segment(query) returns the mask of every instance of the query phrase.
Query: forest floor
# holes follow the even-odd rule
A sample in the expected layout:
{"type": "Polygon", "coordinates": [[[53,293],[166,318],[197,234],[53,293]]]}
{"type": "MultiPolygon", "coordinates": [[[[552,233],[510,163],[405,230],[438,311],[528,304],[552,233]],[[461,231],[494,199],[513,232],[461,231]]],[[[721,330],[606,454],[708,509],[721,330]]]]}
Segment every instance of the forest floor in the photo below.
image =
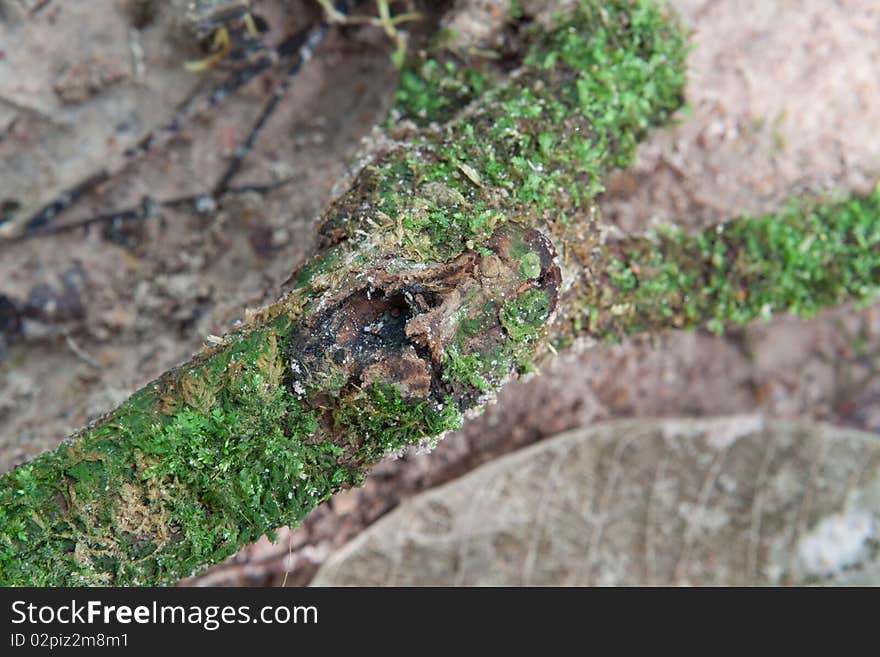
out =
{"type": "MultiPolygon", "coordinates": [[[[268,194],[248,193],[229,200],[215,213],[163,209],[157,217],[137,224],[43,236],[21,242],[0,242],[0,472],[58,444],[60,440],[199,348],[207,334],[222,334],[248,308],[268,302],[312,247],[314,219],[347,179],[360,141],[387,112],[395,79],[381,32],[365,29],[332,35],[295,81],[246,161],[235,185],[292,179],[268,194]]],[[[364,488],[339,494],[295,530],[281,529],[274,543],[264,539],[193,581],[199,584],[306,584],[330,554],[410,496],[451,480],[502,454],[570,429],[613,418],[672,416],[698,417],[758,412],[771,417],[819,420],[880,433],[880,302],[863,308],[842,307],[805,321],[782,317],[718,337],[704,332],[668,333],[558,357],[535,376],[511,383],[487,411],[427,454],[413,454],[378,465],[364,488]]],[[[627,233],[665,222],[696,229],[742,213],[772,211],[788,196],[830,189],[868,191],[880,178],[880,71],[880,9],[873,0],[674,0],[694,34],[688,90],[689,112],[640,147],[636,165],[611,177],[602,201],[603,216],[627,233]]],[[[154,16],[132,14],[150,3],[107,0],[73,3],[0,0],[0,218],[12,225],[67,187],[107,164],[149,128],[168,119],[181,101],[197,88],[208,88],[224,76],[224,65],[202,74],[187,73],[182,64],[201,55],[180,25],[180,2],[167,4],[154,16]]],[[[216,180],[281,73],[274,69],[186,125],[165,147],[155,149],[103,184],[63,218],[63,222],[138,204],[144,196],[160,199],[204,192],[216,180]]],[[[255,3],[271,29],[264,37],[273,42],[316,17],[308,1],[266,1],[255,3]]]]}

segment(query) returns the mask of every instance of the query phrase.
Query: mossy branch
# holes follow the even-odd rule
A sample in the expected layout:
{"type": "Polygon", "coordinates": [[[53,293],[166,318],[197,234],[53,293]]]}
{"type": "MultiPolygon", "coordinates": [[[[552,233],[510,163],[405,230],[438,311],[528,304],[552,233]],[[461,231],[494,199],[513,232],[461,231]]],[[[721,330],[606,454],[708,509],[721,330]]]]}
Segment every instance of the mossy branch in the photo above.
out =
{"type": "Polygon", "coordinates": [[[593,201],[608,170],[629,163],[636,143],[652,126],[665,123],[682,103],[686,41],[676,22],[647,0],[587,1],[549,33],[532,32],[520,68],[502,86],[472,84],[478,77],[461,67],[426,67],[433,75],[404,83],[402,110],[428,127],[405,121],[390,130],[386,144],[322,218],[318,253],[293,277],[293,289],[276,303],[249,315],[243,326],[134,394],[126,403],[50,451],[0,478],[0,584],[158,584],[191,575],[277,527],[294,523],[340,488],[359,485],[372,465],[390,452],[436,439],[483,406],[511,375],[528,369],[533,358],[548,345],[564,345],[577,337],[601,339],[667,327],[722,326],[781,311],[812,312],[825,305],[873,294],[880,278],[880,193],[861,199],[791,205],[779,217],[743,218],[690,238],[674,232],[613,242],[604,239],[593,201]],[[430,124],[430,108],[445,111],[473,94],[476,99],[447,124],[430,124]],[[434,85],[437,69],[469,83],[465,94],[457,82],[434,85]]]}
{"type": "Polygon", "coordinates": [[[671,226],[654,233],[601,245],[584,258],[588,268],[565,310],[573,325],[560,328],[562,342],[581,334],[597,340],[668,328],[679,329],[705,328],[720,335],[728,325],[740,325],[784,312],[808,318],[825,308],[847,301],[868,301],[877,294],[880,283],[880,185],[865,197],[831,195],[826,199],[808,198],[791,199],[781,211],[758,217],[744,216],[690,236],[671,226]]]}

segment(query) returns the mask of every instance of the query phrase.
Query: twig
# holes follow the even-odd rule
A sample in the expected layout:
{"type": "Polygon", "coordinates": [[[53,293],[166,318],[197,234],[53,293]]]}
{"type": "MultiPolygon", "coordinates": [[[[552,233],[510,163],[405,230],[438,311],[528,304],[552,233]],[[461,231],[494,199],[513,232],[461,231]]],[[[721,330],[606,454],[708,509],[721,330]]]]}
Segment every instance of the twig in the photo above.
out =
{"type": "Polygon", "coordinates": [[[392,16],[390,4],[393,0],[376,0],[378,11],[378,16],[349,15],[345,12],[338,9],[339,2],[333,3],[329,0],[316,0],[322,7],[329,22],[344,24],[363,24],[380,27],[396,46],[393,59],[397,66],[401,67],[405,58],[407,46],[404,36],[398,29],[398,25],[407,22],[417,21],[422,18],[421,14],[414,12],[404,13],[392,16]]]}
{"type": "Polygon", "coordinates": [[[38,108],[21,102],[6,96],[0,94],[0,103],[6,105],[12,109],[22,113],[32,115],[49,124],[62,128],[70,128],[69,124],[59,121],[46,112],[38,108]]]}
{"type": "Polygon", "coordinates": [[[66,344],[73,354],[80,360],[96,371],[100,371],[102,368],[100,364],[89,354],[78,345],[68,330],[64,330],[63,334],[66,344]]]}
{"type": "MultiPolygon", "coordinates": [[[[327,21],[316,26],[304,29],[284,39],[276,49],[258,58],[232,73],[223,81],[205,94],[202,107],[195,102],[203,93],[198,87],[178,106],[171,119],[142,136],[130,147],[124,150],[118,162],[111,163],[64,191],[25,220],[20,231],[26,234],[37,231],[54,220],[77,204],[99,185],[120,173],[144,155],[168,143],[192,117],[205,108],[213,109],[243,86],[274,65],[277,61],[293,57],[293,62],[287,70],[282,81],[273,89],[271,96],[243,143],[237,147],[230,162],[212,190],[213,195],[221,194],[226,190],[270,117],[288,90],[293,79],[312,56],[315,49],[327,34],[330,25],[327,21]]],[[[333,4],[334,16],[346,16],[353,4],[359,4],[360,0],[336,0],[333,4]]],[[[255,42],[242,54],[249,57],[266,48],[262,42],[255,42]]],[[[7,239],[16,235],[6,227],[7,239]]],[[[126,218],[130,212],[122,211],[126,218]]]]}
{"type": "Polygon", "coordinates": [[[261,56],[254,61],[228,75],[226,79],[205,93],[199,84],[178,106],[170,120],[140,137],[133,145],[123,150],[120,156],[111,159],[100,172],[93,173],[64,191],[51,201],[37,210],[23,222],[20,231],[26,233],[40,229],[76,205],[100,184],[119,174],[144,155],[166,145],[193,117],[206,109],[213,109],[256,77],[290,54],[298,54],[302,37],[299,33],[284,40],[276,50],[261,56]],[[201,97],[203,102],[196,102],[201,97]]]}
{"type": "Polygon", "coordinates": [[[213,188],[213,195],[222,194],[228,187],[230,182],[238,172],[244,159],[250,151],[263,128],[286,94],[293,80],[303,67],[312,57],[315,49],[320,43],[328,32],[330,26],[326,23],[322,23],[315,27],[302,30],[288,40],[284,51],[295,49],[292,62],[285,73],[283,79],[274,87],[268,100],[246,138],[235,150],[231,160],[213,188]]]}
{"type": "Polygon", "coordinates": [[[33,16],[37,14],[47,7],[51,2],[53,0],[38,0],[29,10],[28,15],[33,16]]]}
{"type": "MultiPolygon", "coordinates": [[[[223,193],[239,170],[244,159],[251,150],[260,133],[288,91],[293,80],[305,64],[311,60],[316,49],[324,39],[331,26],[329,21],[324,21],[313,27],[304,29],[286,39],[276,51],[280,57],[293,57],[293,61],[278,84],[274,87],[269,98],[245,139],[235,150],[231,160],[213,188],[214,195],[223,193]]],[[[327,2],[321,2],[322,6],[332,11],[334,16],[343,18],[349,14],[351,4],[359,4],[362,0],[336,0],[332,5],[327,2]]]]}
{"type": "Polygon", "coordinates": [[[97,225],[118,224],[142,221],[154,216],[159,209],[189,209],[198,214],[204,214],[214,212],[224,199],[230,196],[251,193],[264,194],[292,182],[294,178],[286,178],[277,182],[261,184],[251,184],[234,187],[227,187],[224,191],[216,193],[186,195],[169,199],[158,201],[149,196],[145,196],[138,205],[67,223],[41,227],[33,231],[17,235],[6,241],[11,243],[88,228],[97,225]]]}

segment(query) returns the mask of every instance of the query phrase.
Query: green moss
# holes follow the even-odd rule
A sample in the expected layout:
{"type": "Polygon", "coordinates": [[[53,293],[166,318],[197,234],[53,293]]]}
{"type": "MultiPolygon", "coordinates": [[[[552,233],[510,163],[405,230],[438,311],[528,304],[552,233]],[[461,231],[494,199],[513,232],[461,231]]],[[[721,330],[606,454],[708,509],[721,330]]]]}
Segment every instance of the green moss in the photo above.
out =
{"type": "Polygon", "coordinates": [[[510,256],[519,262],[520,266],[520,278],[525,281],[535,279],[539,277],[541,273],[542,267],[540,255],[533,250],[528,244],[523,241],[517,241],[512,244],[510,250],[510,256]]]}
{"type": "Polygon", "coordinates": [[[462,355],[456,345],[448,346],[444,353],[442,376],[442,381],[463,383],[480,391],[487,391],[490,386],[483,374],[485,368],[480,358],[477,354],[462,355]]]}
{"type": "Polygon", "coordinates": [[[0,582],[6,584],[133,583],[173,581],[221,559],[275,527],[298,522],[313,507],[343,485],[357,482],[361,475],[342,463],[343,449],[312,438],[319,425],[316,413],[300,405],[281,383],[281,366],[274,334],[259,333],[244,339],[222,355],[224,378],[220,381],[216,362],[208,362],[203,369],[182,374],[178,391],[183,401],[166,414],[152,413],[142,418],[123,406],[116,421],[102,425],[73,445],[42,456],[0,480],[0,520],[6,530],[0,539],[0,582]]]}
{"type": "Polygon", "coordinates": [[[501,323],[511,340],[516,343],[524,342],[535,339],[539,334],[549,314],[551,306],[550,294],[544,290],[527,290],[511,301],[502,306],[499,316],[501,323]]]}
{"type": "Polygon", "coordinates": [[[207,415],[187,408],[148,435],[131,437],[131,443],[143,452],[150,462],[141,477],[155,485],[174,489],[173,502],[167,512],[179,522],[183,552],[194,560],[193,567],[204,561],[221,558],[242,543],[255,540],[269,527],[275,527],[296,520],[350,477],[345,468],[327,463],[326,455],[333,456],[332,445],[310,445],[306,441],[317,426],[317,419],[313,412],[305,411],[283,386],[268,386],[264,376],[254,373],[239,378],[238,384],[207,415]]]}
{"type": "Polygon", "coordinates": [[[826,307],[848,299],[865,300],[875,295],[880,284],[880,188],[867,197],[833,201],[793,200],[778,214],[740,218],[691,237],[674,228],[628,245],[626,259],[613,258],[608,269],[608,281],[613,287],[604,294],[616,303],[606,310],[598,326],[615,327],[614,332],[636,332],[664,326],[687,328],[702,326],[720,334],[726,324],[741,324],[783,312],[808,317],[826,307]]]}
{"type": "Polygon", "coordinates": [[[401,246],[414,252],[421,259],[437,261],[444,261],[458,254],[465,248],[474,248],[478,243],[487,239],[504,218],[498,213],[491,210],[483,203],[468,204],[462,195],[458,195],[462,202],[456,202],[455,197],[451,195],[441,200],[424,195],[416,205],[410,201],[408,207],[398,214],[399,224],[402,230],[401,246]]]}
{"type": "Polygon", "coordinates": [[[450,120],[458,111],[481,93],[487,87],[487,80],[481,72],[473,68],[458,64],[450,59],[426,58],[417,58],[408,61],[400,76],[399,86],[395,99],[395,109],[404,117],[412,120],[419,125],[427,125],[433,122],[441,123],[450,120]]]}
{"type": "Polygon", "coordinates": [[[460,428],[461,418],[450,396],[441,405],[428,401],[404,399],[395,385],[374,384],[348,400],[334,412],[334,422],[349,435],[353,444],[358,445],[356,458],[371,463],[385,455],[416,444],[426,438],[434,438],[448,431],[460,428]]]}
{"type": "Polygon", "coordinates": [[[330,273],[338,264],[341,257],[344,252],[344,248],[338,247],[325,252],[321,257],[308,262],[302,267],[296,275],[297,287],[303,287],[309,284],[313,278],[330,273]]]}
{"type": "MultiPolygon", "coordinates": [[[[475,103],[476,110],[462,120],[417,136],[411,149],[391,154],[377,169],[383,210],[401,225],[404,243],[418,260],[444,260],[467,248],[483,245],[493,228],[516,215],[559,220],[567,209],[580,207],[604,189],[601,181],[611,168],[629,164],[637,141],[652,126],[666,122],[683,103],[686,50],[684,32],[649,0],[611,0],[604,2],[583,2],[549,34],[531,33],[532,46],[524,58],[523,72],[504,87],[486,87],[475,103]],[[425,208],[424,196],[412,191],[425,183],[440,183],[451,192],[444,200],[433,198],[425,208]],[[402,161],[406,161],[407,177],[398,174],[402,161]]],[[[404,77],[401,94],[416,107],[406,111],[431,117],[438,104],[448,117],[478,90],[479,85],[471,86],[460,102],[438,90],[456,69],[435,63],[414,68],[404,77]]],[[[526,262],[524,277],[535,268],[526,262]]]]}
{"type": "MultiPolygon", "coordinates": [[[[253,326],[231,333],[225,343],[140,391],[110,416],[66,445],[0,477],[0,582],[36,584],[159,583],[173,581],[227,555],[265,531],[297,520],[338,487],[359,481],[366,467],[384,454],[458,427],[466,401],[404,399],[396,387],[376,385],[343,399],[333,398],[320,418],[315,398],[298,402],[286,392],[278,346],[286,343],[292,317],[318,311],[324,290],[336,294],[377,262],[400,270],[453,259],[469,248],[488,256],[496,228],[508,220],[542,230],[561,225],[596,194],[608,169],[628,163],[636,140],[651,126],[665,122],[682,102],[685,51],[682,31],[648,0],[586,1],[551,34],[530,33],[524,39],[532,44],[520,73],[502,87],[488,86],[462,68],[442,64],[422,66],[403,82],[404,103],[423,120],[444,120],[472,101],[468,117],[425,131],[402,130],[397,142],[376,159],[326,214],[320,242],[325,250],[298,274],[302,295],[275,306],[253,326]]],[[[469,331],[494,330],[486,355],[462,349],[448,361],[448,377],[479,390],[483,382],[493,386],[515,368],[525,369],[551,306],[548,293],[532,290],[510,299],[497,298],[459,325],[460,348],[469,331]]],[[[525,249],[518,270],[524,281],[540,275],[540,263],[525,249]]],[[[341,386],[341,378],[332,374],[321,386],[341,386]]],[[[644,283],[641,279],[627,293],[638,296],[644,283]]],[[[632,327],[648,315],[629,315],[632,327]]]]}
{"type": "Polygon", "coordinates": [[[537,253],[531,252],[524,255],[520,260],[520,272],[521,276],[524,280],[528,280],[538,278],[541,273],[541,262],[540,257],[537,253]]]}

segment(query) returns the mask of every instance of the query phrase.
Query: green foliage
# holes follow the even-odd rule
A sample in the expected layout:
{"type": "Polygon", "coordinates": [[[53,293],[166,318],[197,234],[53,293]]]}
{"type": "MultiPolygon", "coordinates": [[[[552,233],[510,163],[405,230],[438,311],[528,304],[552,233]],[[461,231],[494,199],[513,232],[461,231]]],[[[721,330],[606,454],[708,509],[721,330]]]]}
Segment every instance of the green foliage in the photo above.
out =
{"type": "Polygon", "coordinates": [[[276,527],[299,517],[349,478],[345,468],[327,463],[328,445],[308,445],[305,441],[318,425],[314,413],[304,411],[284,386],[273,386],[269,395],[264,390],[266,383],[258,373],[244,378],[235,392],[205,415],[187,408],[146,436],[131,436],[131,443],[152,458],[142,478],[176,490],[170,513],[178,520],[183,540],[192,544],[187,553],[199,562],[206,557],[214,559],[218,551],[227,550],[230,542],[236,545],[257,539],[268,527],[276,527]]]}
{"type": "Polygon", "coordinates": [[[473,248],[477,242],[487,239],[502,218],[498,213],[488,209],[484,203],[479,203],[469,206],[462,197],[461,202],[448,198],[441,200],[424,198],[418,207],[411,206],[399,215],[400,225],[403,231],[402,247],[412,250],[427,260],[443,261],[461,252],[462,248],[473,248]]]}
{"type": "Polygon", "coordinates": [[[330,249],[318,259],[310,261],[303,266],[297,273],[297,286],[302,287],[308,285],[313,278],[318,276],[325,275],[332,271],[334,267],[338,266],[341,254],[339,249],[330,249]]]}
{"type": "Polygon", "coordinates": [[[568,19],[568,28],[549,32],[543,45],[530,52],[527,63],[548,70],[564,66],[577,73],[574,83],[564,90],[563,97],[569,107],[573,106],[589,119],[594,134],[574,141],[575,149],[581,152],[587,162],[592,154],[610,152],[613,166],[625,166],[629,163],[638,139],[660,117],[668,116],[681,106],[681,90],[684,84],[686,47],[683,31],[672,24],[655,3],[649,0],[613,0],[608,2],[581,2],[573,18],[568,19]]]}
{"type": "Polygon", "coordinates": [[[523,255],[520,259],[520,274],[523,280],[528,280],[538,278],[541,273],[541,263],[540,256],[536,253],[530,252],[523,255]]]}
{"type": "Polygon", "coordinates": [[[199,373],[184,374],[187,403],[169,415],[125,416],[125,406],[117,423],[108,423],[87,435],[79,444],[43,456],[0,479],[0,519],[5,530],[0,536],[0,582],[7,584],[113,583],[164,582],[187,576],[207,563],[218,561],[272,528],[296,523],[312,508],[342,486],[359,481],[361,474],[343,464],[344,450],[333,444],[312,439],[319,425],[316,413],[303,407],[281,383],[275,338],[261,333],[229,350],[242,358],[221,385],[208,372],[219,369],[210,363],[199,373]]]}
{"type": "MultiPolygon", "coordinates": [[[[453,397],[438,402],[404,398],[395,386],[375,385],[348,397],[294,398],[282,383],[284,366],[278,353],[294,316],[310,312],[318,290],[379,257],[359,251],[366,239],[397,266],[450,260],[469,248],[491,256],[488,239],[505,220],[544,228],[593,198],[609,168],[628,163],[636,140],[648,127],[667,121],[682,101],[685,49],[682,31],[647,0],[586,1],[551,34],[527,34],[532,46],[521,73],[499,88],[465,68],[427,62],[403,75],[400,103],[420,121],[444,121],[473,99],[473,110],[465,119],[413,134],[378,158],[327,214],[325,242],[336,244],[300,272],[299,284],[310,289],[301,298],[274,305],[260,329],[230,333],[225,344],[194,360],[193,370],[174,371],[132,397],[112,415],[68,444],[0,477],[0,584],[151,584],[174,581],[224,557],[271,528],[294,522],[338,488],[359,481],[367,467],[381,456],[459,427],[462,419],[453,397]],[[350,437],[349,445],[329,443],[342,435],[350,437]]],[[[459,352],[448,354],[444,375],[481,391],[506,377],[512,367],[525,368],[550,310],[549,294],[530,289],[514,298],[487,303],[481,315],[461,321],[460,339],[500,319],[505,333],[490,356],[459,352]]],[[[519,256],[522,281],[540,276],[540,261],[526,249],[519,256]]],[[[658,281],[675,275],[657,262],[658,281]]],[[[645,282],[639,279],[627,292],[638,296],[645,282]]],[[[867,227],[851,238],[874,239],[867,227]]]]}
{"type": "Polygon", "coordinates": [[[542,268],[540,255],[533,250],[529,245],[521,241],[519,241],[512,244],[510,250],[510,256],[519,262],[520,266],[519,269],[520,278],[524,281],[536,279],[540,276],[542,268]]]}
{"type": "MultiPolygon", "coordinates": [[[[360,482],[367,468],[384,455],[460,427],[462,409],[473,406],[514,368],[525,371],[552,308],[549,292],[529,289],[511,298],[499,293],[461,314],[454,338],[444,352],[441,379],[473,390],[439,401],[405,398],[396,386],[378,383],[350,395],[346,371],[328,369],[299,400],[284,386],[281,352],[293,319],[319,297],[303,294],[296,312],[280,303],[260,328],[231,334],[223,346],[135,394],[111,416],[67,443],[0,477],[0,584],[151,584],[174,581],[225,557],[271,528],[296,522],[339,487],[360,482]],[[491,334],[488,346],[477,339],[485,332],[491,334]]],[[[553,232],[600,191],[607,170],[630,162],[637,139],[651,126],[668,120],[681,103],[686,49],[682,31],[648,0],[581,1],[556,32],[537,34],[522,71],[506,87],[490,87],[465,69],[430,61],[403,74],[399,104],[422,121],[444,121],[473,98],[478,99],[467,119],[425,132],[383,156],[330,211],[332,246],[300,273],[299,284],[338,293],[349,283],[330,284],[328,278],[355,279],[377,263],[414,271],[405,258],[424,264],[454,258],[467,248],[494,257],[489,237],[506,220],[553,232]],[[343,238],[366,234],[373,250],[343,238]]],[[[664,328],[705,326],[714,331],[780,312],[808,315],[847,299],[866,300],[880,287],[880,188],[866,198],[792,202],[778,214],[741,218],[691,237],[673,229],[596,250],[589,286],[566,288],[576,330],[603,337],[664,328]]],[[[525,243],[512,243],[510,249],[524,288],[541,275],[541,258],[525,243]]]]}

